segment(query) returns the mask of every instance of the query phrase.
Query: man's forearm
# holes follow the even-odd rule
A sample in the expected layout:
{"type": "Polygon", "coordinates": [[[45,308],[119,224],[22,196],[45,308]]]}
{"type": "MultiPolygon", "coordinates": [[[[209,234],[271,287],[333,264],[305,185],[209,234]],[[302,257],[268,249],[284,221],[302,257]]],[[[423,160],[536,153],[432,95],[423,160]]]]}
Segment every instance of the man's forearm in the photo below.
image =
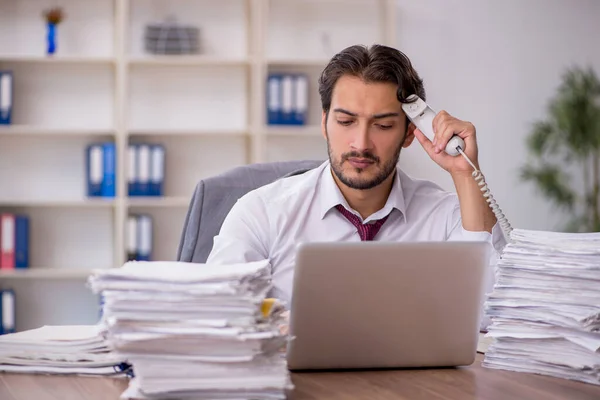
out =
{"type": "Polygon", "coordinates": [[[483,195],[483,193],[477,183],[470,174],[452,174],[452,178],[459,198],[462,221],[463,228],[470,231],[486,231],[491,233],[492,229],[496,222],[496,218],[483,195]]]}

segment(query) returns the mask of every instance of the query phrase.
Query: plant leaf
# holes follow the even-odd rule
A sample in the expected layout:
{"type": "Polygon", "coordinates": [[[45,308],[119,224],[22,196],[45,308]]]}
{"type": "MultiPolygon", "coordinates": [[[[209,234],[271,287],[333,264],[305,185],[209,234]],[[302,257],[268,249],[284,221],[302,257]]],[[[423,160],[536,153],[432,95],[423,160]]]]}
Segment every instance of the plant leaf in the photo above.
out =
{"type": "Polygon", "coordinates": [[[543,156],[547,152],[553,154],[557,152],[558,146],[561,141],[559,132],[555,128],[550,122],[539,121],[534,124],[533,132],[527,137],[527,146],[533,154],[539,157],[543,156]]]}
{"type": "Polygon", "coordinates": [[[521,179],[525,181],[533,181],[536,185],[539,191],[544,195],[548,197],[559,207],[571,211],[574,207],[576,199],[576,195],[566,182],[568,181],[566,177],[559,168],[553,165],[547,164],[537,168],[531,165],[527,165],[521,169],[521,179]]]}
{"type": "Polygon", "coordinates": [[[591,67],[586,70],[577,67],[567,70],[563,75],[563,80],[549,106],[549,111],[553,125],[555,125],[557,130],[563,133],[564,144],[578,154],[587,155],[594,149],[598,149],[600,144],[600,82],[591,67]]]}

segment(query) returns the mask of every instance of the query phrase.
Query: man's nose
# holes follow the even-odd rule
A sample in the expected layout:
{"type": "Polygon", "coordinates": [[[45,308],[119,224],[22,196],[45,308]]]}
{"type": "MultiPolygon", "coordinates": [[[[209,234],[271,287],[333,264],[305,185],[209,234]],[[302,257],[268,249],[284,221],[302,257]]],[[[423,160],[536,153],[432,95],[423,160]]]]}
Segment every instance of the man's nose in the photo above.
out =
{"type": "Polygon", "coordinates": [[[360,124],[357,128],[354,135],[352,145],[353,149],[358,151],[362,151],[370,149],[371,145],[370,141],[368,125],[366,124],[360,124]]]}

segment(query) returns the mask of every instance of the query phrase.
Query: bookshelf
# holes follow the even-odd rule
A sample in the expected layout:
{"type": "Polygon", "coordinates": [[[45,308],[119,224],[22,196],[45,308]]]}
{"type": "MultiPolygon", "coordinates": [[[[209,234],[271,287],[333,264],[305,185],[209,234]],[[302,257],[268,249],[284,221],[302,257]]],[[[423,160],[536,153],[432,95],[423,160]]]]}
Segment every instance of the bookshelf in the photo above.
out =
{"type": "Polygon", "coordinates": [[[13,125],[0,127],[0,212],[21,212],[30,216],[30,269],[0,273],[0,287],[12,287],[17,295],[17,330],[48,324],[96,322],[98,315],[98,301],[84,285],[91,269],[121,266],[125,261],[126,220],[129,213],[149,213],[153,218],[153,259],[174,260],[184,218],[197,181],[247,163],[326,157],[326,147],[320,131],[320,101],[317,91],[317,76],[334,53],[351,44],[395,43],[395,0],[133,0],[97,0],[82,2],[75,0],[0,0],[0,69],[12,69],[15,78],[13,125]],[[305,72],[309,78],[309,118],[306,126],[266,126],[265,95],[268,72],[305,72]],[[164,198],[127,198],[126,148],[129,143],[160,143],[166,147],[164,198]],[[168,16],[200,28],[201,55],[158,56],[145,53],[142,40],[145,24],[162,21],[168,16]],[[90,199],[85,197],[85,148],[90,142],[113,140],[117,148],[117,196],[113,199],[90,199]],[[40,13],[50,6],[62,6],[68,15],[58,29],[58,51],[51,58],[45,55],[45,26],[40,13]]]}

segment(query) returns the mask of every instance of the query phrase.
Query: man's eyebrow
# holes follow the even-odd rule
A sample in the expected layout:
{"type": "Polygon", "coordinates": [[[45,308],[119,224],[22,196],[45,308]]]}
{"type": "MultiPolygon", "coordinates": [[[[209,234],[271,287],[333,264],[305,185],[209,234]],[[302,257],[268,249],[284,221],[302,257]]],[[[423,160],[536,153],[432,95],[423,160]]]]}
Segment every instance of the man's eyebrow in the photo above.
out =
{"type": "Polygon", "coordinates": [[[399,113],[395,112],[388,112],[390,113],[385,113],[373,115],[373,118],[376,119],[380,119],[390,117],[396,117],[400,115],[399,113]]]}
{"type": "Polygon", "coordinates": [[[357,114],[344,109],[341,108],[337,108],[332,111],[337,112],[338,112],[349,115],[355,117],[359,115],[357,114]]]}
{"type": "MultiPolygon", "coordinates": [[[[389,117],[396,117],[400,115],[399,113],[395,112],[390,112],[388,113],[376,114],[371,118],[376,119],[381,119],[389,117]]],[[[341,108],[337,108],[332,111],[350,115],[348,116],[356,117],[359,115],[357,114],[341,108]]]]}

